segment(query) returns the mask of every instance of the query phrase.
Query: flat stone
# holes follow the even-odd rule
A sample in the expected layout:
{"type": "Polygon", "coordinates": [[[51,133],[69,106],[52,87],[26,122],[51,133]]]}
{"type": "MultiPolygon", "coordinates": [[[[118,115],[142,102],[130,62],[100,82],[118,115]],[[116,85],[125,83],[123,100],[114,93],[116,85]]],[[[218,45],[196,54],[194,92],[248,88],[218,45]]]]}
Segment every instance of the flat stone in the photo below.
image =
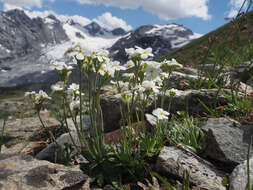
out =
{"type": "Polygon", "coordinates": [[[186,170],[190,173],[190,182],[200,188],[211,190],[226,190],[226,187],[222,186],[222,181],[225,175],[225,173],[216,169],[214,166],[200,158],[193,155],[193,154],[184,151],[175,147],[168,147],[164,146],[159,155],[155,167],[157,172],[160,172],[165,175],[171,175],[177,177],[175,178],[183,179],[184,174],[186,170]]]}
{"type": "MultiPolygon", "coordinates": [[[[12,146],[16,144],[30,140],[37,141],[41,140],[45,140],[49,138],[49,134],[48,134],[47,130],[43,129],[38,117],[31,117],[27,118],[11,120],[7,120],[6,123],[4,134],[4,144],[8,147],[12,146]]],[[[46,117],[42,116],[42,119],[45,125],[48,129],[53,131],[57,128],[61,127],[61,124],[55,119],[51,117],[46,116],[46,117]]],[[[0,124],[1,127],[3,122],[3,121],[1,119],[0,124]]]]}
{"type": "Polygon", "coordinates": [[[0,154],[0,186],[1,190],[33,190],[37,189],[42,190],[54,190],[73,189],[77,186],[81,184],[85,184],[86,190],[90,189],[89,188],[89,177],[83,173],[78,167],[67,167],[62,165],[56,164],[51,163],[47,161],[40,161],[35,159],[31,156],[27,155],[3,154],[0,154]]]}

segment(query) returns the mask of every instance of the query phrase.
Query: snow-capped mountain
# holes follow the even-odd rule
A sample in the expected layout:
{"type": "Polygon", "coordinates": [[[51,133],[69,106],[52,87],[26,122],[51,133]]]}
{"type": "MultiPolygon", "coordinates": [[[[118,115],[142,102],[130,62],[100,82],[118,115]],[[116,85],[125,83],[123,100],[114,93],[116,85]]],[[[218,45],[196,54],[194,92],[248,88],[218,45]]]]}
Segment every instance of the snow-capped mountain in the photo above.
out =
{"type": "Polygon", "coordinates": [[[120,39],[110,48],[111,56],[114,59],[119,60],[124,62],[127,60],[127,56],[125,52],[125,48],[129,48],[137,46],[144,48],[150,47],[153,49],[153,53],[155,57],[161,56],[173,50],[186,44],[192,40],[201,36],[201,35],[194,33],[189,29],[181,25],[175,24],[169,24],[165,25],[148,25],[142,26],[130,32],[126,35],[120,39]]]}
{"type": "Polygon", "coordinates": [[[33,84],[33,87],[37,87],[40,88],[41,84],[50,84],[55,83],[58,79],[56,74],[52,69],[52,63],[58,60],[65,60],[64,53],[74,44],[80,43],[86,52],[88,52],[103,48],[109,48],[122,36],[121,33],[114,30],[110,31],[104,29],[98,25],[100,31],[107,31],[103,34],[95,30],[90,25],[83,26],[79,23],[69,20],[65,22],[61,21],[53,15],[50,15],[44,18],[31,18],[21,10],[13,10],[6,12],[0,12],[0,87],[10,87],[25,86],[33,84]]]}
{"type": "MultiPolygon", "coordinates": [[[[89,52],[100,49],[108,49],[112,58],[124,62],[127,58],[125,54],[125,48],[133,47],[137,45],[143,48],[152,47],[155,56],[159,56],[185,44],[197,36],[193,34],[191,30],[177,24],[161,25],[150,25],[139,27],[138,29],[128,32],[121,28],[116,28],[111,30],[103,28],[98,23],[93,22],[83,25],[83,23],[64,18],[64,20],[53,15],[50,15],[43,18],[37,17],[34,18],[29,16],[22,10],[13,10],[6,12],[0,12],[0,88],[7,87],[30,86],[33,88],[42,88],[47,87],[56,82],[58,78],[55,72],[52,68],[52,63],[58,60],[67,61],[63,54],[74,44],[80,43],[85,52],[89,52]]],[[[73,73],[72,77],[76,77],[73,73]]]]}

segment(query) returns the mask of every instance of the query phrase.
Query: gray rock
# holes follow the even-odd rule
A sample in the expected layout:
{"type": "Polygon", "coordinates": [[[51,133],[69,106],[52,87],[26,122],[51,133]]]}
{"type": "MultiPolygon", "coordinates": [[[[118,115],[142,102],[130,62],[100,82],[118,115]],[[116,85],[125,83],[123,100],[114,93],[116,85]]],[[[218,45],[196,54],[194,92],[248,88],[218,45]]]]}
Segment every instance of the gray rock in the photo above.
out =
{"type": "MultiPolygon", "coordinates": [[[[4,137],[4,143],[8,148],[16,144],[20,143],[24,143],[29,140],[34,141],[43,140],[47,140],[49,137],[48,131],[43,128],[40,122],[38,117],[31,117],[27,118],[11,120],[7,120],[5,128],[4,137]]],[[[46,116],[42,116],[42,119],[45,125],[48,129],[52,131],[61,130],[61,124],[55,119],[51,117],[46,116]]],[[[2,120],[0,120],[0,125],[2,128],[2,120]]]]}
{"type": "Polygon", "coordinates": [[[237,165],[241,163],[247,159],[247,153],[248,147],[250,140],[250,138],[253,134],[253,126],[247,125],[249,126],[243,126],[238,122],[234,120],[227,118],[209,118],[206,124],[202,128],[206,134],[206,146],[205,153],[208,157],[220,162],[223,163],[223,166],[227,166],[226,170],[227,169],[230,171],[237,165]]]}
{"type": "Polygon", "coordinates": [[[178,178],[182,179],[186,170],[190,171],[190,182],[199,187],[212,190],[224,190],[227,188],[222,185],[222,181],[225,174],[221,171],[217,170],[214,166],[200,158],[195,156],[189,152],[185,152],[175,147],[164,147],[161,151],[157,159],[156,166],[156,170],[166,175],[172,175],[178,178]]]}
{"type": "MultiPolygon", "coordinates": [[[[77,152],[76,147],[76,146],[80,147],[80,142],[73,122],[71,118],[67,119],[69,129],[71,133],[66,133],[62,134],[59,138],[56,139],[56,143],[52,143],[49,145],[44,149],[38,153],[35,157],[40,160],[47,160],[53,162],[62,163],[66,162],[66,155],[65,148],[66,148],[65,144],[68,144],[72,146],[73,150],[71,155],[75,154],[77,152]]],[[[85,135],[89,134],[91,126],[91,124],[90,119],[88,115],[83,115],[83,126],[82,130],[84,135],[85,135]]],[[[77,124],[80,125],[79,122],[80,122],[79,117],[77,117],[77,124]]]]}
{"type": "Polygon", "coordinates": [[[150,114],[146,113],[148,114],[145,114],[146,119],[149,123],[151,125],[154,127],[155,127],[157,123],[157,119],[154,115],[150,114]]]}
{"type": "MultiPolygon", "coordinates": [[[[247,161],[246,159],[242,164],[238,165],[233,171],[229,178],[230,183],[229,190],[246,190],[247,184],[248,182],[247,161]]],[[[251,190],[253,187],[253,158],[250,158],[250,163],[249,161],[250,167],[250,184],[251,190]]]]}
{"type": "MultiPolygon", "coordinates": [[[[83,125],[82,130],[85,131],[89,131],[91,127],[91,123],[89,115],[83,115],[82,118],[83,121],[82,122],[83,125]]],[[[72,118],[67,118],[67,120],[68,126],[70,131],[76,131],[76,129],[73,121],[72,118]]],[[[77,123],[79,127],[80,125],[80,118],[81,117],[77,116],[77,123]]]]}
{"type": "MultiPolygon", "coordinates": [[[[186,111],[190,114],[196,113],[197,114],[203,114],[203,112],[207,113],[207,111],[204,107],[199,101],[200,100],[206,105],[211,107],[216,101],[217,105],[226,105],[228,102],[226,98],[216,89],[203,89],[199,90],[186,90],[188,91],[177,90],[177,93],[172,99],[170,110],[170,112],[175,113],[178,111],[186,111]]],[[[121,101],[112,89],[102,95],[101,105],[103,112],[105,128],[105,132],[109,132],[115,130],[119,128],[121,114],[120,116],[120,105],[121,101]]],[[[169,96],[165,96],[164,107],[165,110],[168,109],[171,99],[169,96]]],[[[154,105],[150,105],[146,110],[149,114],[154,110],[154,105]]],[[[226,94],[231,94],[230,90],[223,89],[226,94]]],[[[161,96],[157,102],[157,106],[159,107],[161,101],[161,96]]],[[[239,93],[239,97],[243,94],[239,93]]]]}
{"type": "Polygon", "coordinates": [[[69,133],[65,133],[60,136],[60,137],[56,139],[56,143],[52,143],[45,148],[36,155],[35,158],[39,160],[46,160],[52,162],[61,163],[65,163],[66,161],[66,155],[65,148],[65,144],[68,144],[72,146],[73,150],[72,155],[76,153],[77,151],[75,145],[79,147],[80,147],[80,142],[76,132],[71,132],[71,136],[70,135],[69,133]],[[73,140],[73,142],[71,138],[71,137],[72,136],[73,140]],[[74,140],[74,145],[73,143],[74,140]]]}
{"type": "Polygon", "coordinates": [[[51,163],[47,161],[40,161],[35,159],[31,156],[4,154],[0,154],[0,186],[1,190],[35,190],[33,189],[48,190],[79,189],[89,189],[89,177],[83,173],[79,168],[75,167],[68,167],[61,165],[51,163]]]}
{"type": "MultiPolygon", "coordinates": [[[[208,112],[204,106],[200,103],[200,101],[204,103],[206,106],[211,107],[216,103],[216,105],[226,105],[228,102],[226,98],[223,95],[218,89],[202,89],[198,90],[185,90],[187,91],[176,90],[176,94],[172,99],[168,96],[165,97],[164,108],[165,110],[168,109],[171,100],[170,112],[175,113],[178,111],[186,111],[190,114],[194,114],[192,113],[199,114],[208,113],[208,112]]],[[[231,94],[230,90],[224,89],[223,90],[224,92],[229,95],[231,94]]],[[[158,103],[160,102],[160,98],[159,97],[158,103]]],[[[239,93],[239,96],[241,96],[241,93],[239,93]]]]}
{"type": "MultiPolygon", "coordinates": [[[[190,87],[187,86],[189,85],[185,85],[191,81],[195,81],[198,80],[198,75],[186,74],[181,72],[175,71],[173,71],[170,76],[168,83],[168,87],[170,88],[174,88],[179,90],[183,90],[190,87]],[[180,81],[182,81],[186,83],[184,84],[180,83],[180,81]]],[[[204,79],[202,76],[201,78],[204,80],[204,79]]]]}
{"type": "Polygon", "coordinates": [[[242,64],[238,66],[234,69],[234,76],[232,77],[239,79],[243,82],[245,83],[252,77],[253,73],[253,60],[251,61],[247,61],[242,64]]]}

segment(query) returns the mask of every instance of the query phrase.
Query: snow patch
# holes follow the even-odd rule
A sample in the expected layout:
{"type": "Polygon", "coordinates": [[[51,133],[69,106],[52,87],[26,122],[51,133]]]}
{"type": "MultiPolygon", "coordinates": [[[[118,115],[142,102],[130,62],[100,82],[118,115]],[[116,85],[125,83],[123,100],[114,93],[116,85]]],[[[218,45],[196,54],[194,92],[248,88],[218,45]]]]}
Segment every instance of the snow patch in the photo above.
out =
{"type": "Polygon", "coordinates": [[[47,57],[53,61],[58,60],[63,58],[66,51],[74,45],[78,44],[82,47],[84,51],[88,53],[102,49],[106,49],[112,46],[120,37],[115,37],[110,36],[104,37],[98,37],[90,36],[87,32],[86,34],[85,29],[82,29],[82,30],[75,26],[67,23],[63,24],[63,28],[65,31],[70,40],[66,42],[64,42],[60,44],[48,46],[44,49],[44,53],[47,57]],[[85,38],[83,39],[76,36],[76,33],[79,33],[85,38]]]}
{"type": "Polygon", "coordinates": [[[44,17],[44,22],[47,24],[55,24],[56,23],[55,20],[51,19],[47,17],[45,19],[44,17]]]}
{"type": "Polygon", "coordinates": [[[145,33],[148,34],[159,34],[166,33],[167,35],[170,34],[174,34],[174,31],[185,31],[187,30],[183,27],[175,24],[170,24],[168,25],[155,25],[153,26],[155,27],[145,33]]]}
{"type": "Polygon", "coordinates": [[[199,38],[203,36],[203,34],[195,33],[194,34],[190,36],[189,35],[190,39],[195,39],[199,38]]]}
{"type": "Polygon", "coordinates": [[[4,52],[9,53],[12,52],[1,44],[0,45],[0,50],[2,51],[6,51],[4,52]]]}
{"type": "Polygon", "coordinates": [[[195,33],[194,34],[186,37],[185,38],[181,37],[177,37],[177,39],[171,41],[172,48],[175,49],[183,46],[190,42],[190,41],[198,38],[204,35],[196,33],[195,33]]]}
{"type": "Polygon", "coordinates": [[[95,37],[91,36],[87,33],[86,33],[75,27],[68,24],[64,24],[63,27],[65,31],[69,38],[70,38],[71,42],[80,44],[83,48],[88,50],[89,51],[94,51],[111,47],[120,37],[105,36],[101,37],[95,37]],[[84,35],[84,39],[81,39],[76,36],[76,33],[79,32],[83,37],[84,35]]]}

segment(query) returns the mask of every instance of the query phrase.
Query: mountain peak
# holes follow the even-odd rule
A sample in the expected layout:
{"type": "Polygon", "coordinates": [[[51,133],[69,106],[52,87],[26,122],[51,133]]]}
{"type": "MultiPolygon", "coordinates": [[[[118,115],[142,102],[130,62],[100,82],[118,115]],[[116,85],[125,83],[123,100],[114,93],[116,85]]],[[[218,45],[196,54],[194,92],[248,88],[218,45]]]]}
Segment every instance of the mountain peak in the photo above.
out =
{"type": "Polygon", "coordinates": [[[110,48],[111,56],[113,59],[118,60],[123,62],[127,61],[128,58],[125,52],[125,48],[130,48],[136,46],[144,48],[152,47],[153,51],[154,57],[158,57],[184,45],[194,38],[194,33],[189,29],[181,25],[173,23],[172,24],[158,25],[145,25],[138,28],[130,32],[119,40],[110,48]]]}

